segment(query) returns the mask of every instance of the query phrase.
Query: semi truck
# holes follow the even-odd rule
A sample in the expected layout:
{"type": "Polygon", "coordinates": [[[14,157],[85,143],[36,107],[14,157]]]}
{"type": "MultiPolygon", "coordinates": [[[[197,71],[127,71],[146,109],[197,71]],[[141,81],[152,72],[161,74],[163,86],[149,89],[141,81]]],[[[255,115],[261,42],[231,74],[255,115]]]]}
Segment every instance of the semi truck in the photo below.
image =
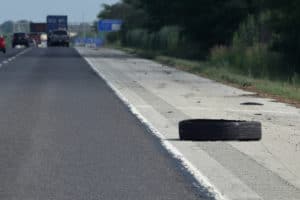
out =
{"type": "Polygon", "coordinates": [[[30,31],[29,36],[31,39],[31,40],[35,42],[36,46],[38,46],[42,43],[41,39],[41,35],[46,33],[47,31],[47,24],[45,23],[35,23],[31,22],[30,25],[30,31]]]}
{"type": "Polygon", "coordinates": [[[33,33],[43,33],[47,32],[47,24],[45,23],[30,23],[30,32],[33,33]]]}
{"type": "Polygon", "coordinates": [[[48,34],[56,30],[62,30],[67,31],[68,29],[68,17],[63,15],[51,15],[47,16],[47,32],[48,34]]]}
{"type": "Polygon", "coordinates": [[[63,15],[50,15],[48,16],[47,17],[47,31],[48,39],[47,44],[49,47],[54,45],[57,46],[57,45],[62,46],[69,46],[69,42],[68,27],[68,17],[63,15]]]}

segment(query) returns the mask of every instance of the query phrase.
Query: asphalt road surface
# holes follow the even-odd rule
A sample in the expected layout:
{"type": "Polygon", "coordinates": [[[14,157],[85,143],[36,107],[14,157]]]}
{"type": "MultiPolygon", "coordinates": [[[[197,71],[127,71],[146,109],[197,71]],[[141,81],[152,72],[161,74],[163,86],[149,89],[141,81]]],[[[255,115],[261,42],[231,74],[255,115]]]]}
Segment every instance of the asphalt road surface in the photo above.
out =
{"type": "Polygon", "coordinates": [[[11,58],[15,56],[19,53],[25,49],[18,49],[8,48],[6,53],[5,54],[1,52],[0,53],[0,65],[3,61],[7,61],[6,60],[11,58]]]}
{"type": "Polygon", "coordinates": [[[73,48],[49,48],[47,49],[31,49],[23,55],[4,65],[0,69],[0,200],[100,200],[104,199],[117,200],[148,200],[172,200],[209,199],[209,195],[193,185],[193,179],[184,172],[181,167],[160,145],[156,138],[129,112],[127,108],[79,55],[73,48]]]}

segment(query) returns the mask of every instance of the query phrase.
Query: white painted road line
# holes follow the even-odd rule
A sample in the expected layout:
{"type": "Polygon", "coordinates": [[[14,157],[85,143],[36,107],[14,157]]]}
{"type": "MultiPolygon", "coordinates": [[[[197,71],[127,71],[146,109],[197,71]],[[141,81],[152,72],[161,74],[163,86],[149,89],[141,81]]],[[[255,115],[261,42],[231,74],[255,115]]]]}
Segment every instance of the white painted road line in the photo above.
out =
{"type": "Polygon", "coordinates": [[[197,185],[199,184],[207,188],[207,190],[214,194],[216,199],[217,200],[227,200],[227,198],[220,193],[214,186],[205,175],[198,171],[196,167],[186,159],[184,157],[169,141],[165,139],[163,135],[153,126],[151,124],[147,119],[143,117],[140,113],[122,94],[115,86],[111,84],[107,78],[100,72],[97,69],[89,59],[85,58],[84,58],[89,64],[92,68],[106,83],[115,93],[125,104],[136,117],[152,131],[152,132],[160,141],[163,147],[175,158],[181,161],[182,164],[186,169],[188,171],[193,175],[198,182],[197,185]]]}
{"type": "Polygon", "coordinates": [[[25,49],[20,52],[14,56],[11,57],[6,59],[7,60],[2,61],[1,65],[0,66],[1,67],[4,65],[8,64],[8,63],[13,61],[14,60],[18,57],[25,54],[26,53],[32,49],[33,48],[27,48],[29,49],[25,49]]]}
{"type": "MultiPolygon", "coordinates": [[[[124,95],[123,91],[118,90],[115,84],[116,79],[111,77],[106,77],[106,72],[102,73],[93,63],[89,58],[87,62],[88,62],[100,77],[102,77],[107,83],[130,109],[133,114],[147,127],[151,130],[154,135],[159,139],[163,147],[167,149],[173,157],[179,160],[186,169],[188,171],[193,175],[200,185],[206,187],[210,192],[216,196],[216,199],[235,199],[244,200],[248,199],[255,200],[262,200],[258,195],[231,173],[223,167],[206,153],[202,151],[197,150],[197,157],[204,159],[200,162],[196,162],[190,157],[186,157],[188,153],[196,157],[194,150],[188,152],[188,148],[184,148],[185,154],[184,156],[179,149],[175,146],[161,133],[158,130],[148,119],[151,119],[151,117],[142,115],[140,111],[136,109],[135,103],[132,105],[132,99],[128,100],[124,95]],[[222,191],[220,191],[218,186],[212,183],[222,183],[222,191]],[[189,161],[192,160],[199,166],[201,166],[201,170],[194,165],[189,161]],[[222,181],[226,179],[226,184],[222,181]]],[[[155,117],[156,112],[149,114],[155,117]]],[[[172,130],[173,133],[177,132],[177,130],[172,130]]],[[[171,128],[174,125],[167,125],[171,128]]],[[[157,117],[157,119],[161,119],[161,117],[157,117]]],[[[135,99],[139,97],[134,97],[135,99]]],[[[119,80],[122,82],[120,78],[119,80]]]]}
{"type": "Polygon", "coordinates": [[[300,170],[300,159],[297,144],[300,140],[299,134],[300,126],[300,110],[281,103],[276,103],[269,99],[244,96],[249,93],[227,86],[187,73],[172,69],[144,59],[133,58],[119,51],[104,49],[94,51],[83,48],[77,48],[82,56],[87,55],[87,58],[104,78],[133,106],[149,123],[150,128],[154,127],[172,145],[205,176],[209,178],[208,182],[215,187],[218,192],[229,199],[280,199],[299,199],[300,177],[298,177],[300,170]],[[263,138],[261,142],[250,143],[230,142],[211,143],[185,142],[172,140],[178,137],[178,121],[186,118],[213,118],[251,120],[261,121],[263,125],[263,138]],[[241,106],[240,102],[261,102],[264,106],[241,106]],[[172,71],[172,74],[165,74],[165,70],[172,71]],[[255,116],[256,112],[262,116],[255,116]]]}

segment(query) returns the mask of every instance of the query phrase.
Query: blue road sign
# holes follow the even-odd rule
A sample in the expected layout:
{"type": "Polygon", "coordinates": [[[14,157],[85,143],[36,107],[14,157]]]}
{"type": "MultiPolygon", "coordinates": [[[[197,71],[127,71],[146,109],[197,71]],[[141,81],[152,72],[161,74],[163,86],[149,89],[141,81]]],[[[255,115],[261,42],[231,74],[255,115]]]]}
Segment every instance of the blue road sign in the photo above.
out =
{"type": "Polygon", "coordinates": [[[103,19],[105,20],[100,20],[98,23],[98,31],[103,32],[112,32],[121,30],[121,28],[123,21],[121,20],[107,19],[103,19]]]}

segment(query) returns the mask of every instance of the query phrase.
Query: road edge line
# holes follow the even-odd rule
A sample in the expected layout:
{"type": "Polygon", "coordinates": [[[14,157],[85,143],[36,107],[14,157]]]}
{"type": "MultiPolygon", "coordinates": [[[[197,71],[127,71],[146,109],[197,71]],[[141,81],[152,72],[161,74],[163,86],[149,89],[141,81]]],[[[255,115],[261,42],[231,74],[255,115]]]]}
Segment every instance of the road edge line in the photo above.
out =
{"type": "MultiPolygon", "coordinates": [[[[181,165],[197,180],[200,185],[207,189],[207,191],[214,195],[215,200],[228,200],[222,193],[218,191],[214,185],[210,182],[208,178],[204,175],[189,161],[181,154],[179,150],[175,147],[168,141],[165,138],[137,109],[131,104],[130,103],[115,86],[111,84],[105,76],[100,72],[97,69],[91,61],[87,58],[83,56],[82,57],[90,66],[97,75],[102,78],[105,82],[129,109],[131,113],[135,115],[141,122],[143,124],[157,137],[162,145],[173,157],[179,161],[180,161],[181,165]]],[[[81,55],[81,54],[78,49],[76,49],[79,54],[81,55]]]]}

